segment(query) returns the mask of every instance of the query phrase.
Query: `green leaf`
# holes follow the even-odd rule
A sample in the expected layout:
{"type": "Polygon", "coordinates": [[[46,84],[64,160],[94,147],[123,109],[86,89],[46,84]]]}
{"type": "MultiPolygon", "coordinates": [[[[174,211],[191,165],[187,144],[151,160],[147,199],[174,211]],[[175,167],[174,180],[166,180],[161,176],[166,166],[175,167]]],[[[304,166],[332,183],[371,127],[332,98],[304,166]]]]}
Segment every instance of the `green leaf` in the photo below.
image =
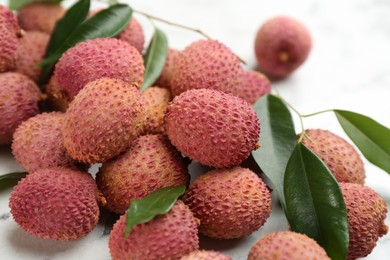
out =
{"type": "Polygon", "coordinates": [[[127,211],[127,222],[126,227],[125,234],[126,238],[130,232],[135,225],[145,223],[151,220],[158,215],[167,214],[180,196],[184,194],[186,188],[183,184],[182,186],[168,187],[162,188],[139,200],[135,200],[131,202],[129,209],[127,211]]]}
{"type": "Polygon", "coordinates": [[[4,190],[15,185],[21,178],[25,177],[28,173],[26,172],[14,172],[12,173],[11,173],[3,175],[0,176],[0,191],[4,190]]]}
{"type": "Polygon", "coordinates": [[[165,62],[168,51],[168,41],[167,37],[164,32],[157,28],[156,27],[153,37],[149,46],[147,52],[144,57],[145,71],[144,79],[143,84],[141,90],[144,90],[149,87],[157,80],[161,73],[164,67],[165,62]]]}
{"type": "Polygon", "coordinates": [[[294,148],[296,143],[296,137],[293,120],[290,112],[283,102],[277,97],[273,95],[266,95],[259,99],[254,105],[261,127],[261,132],[259,142],[261,147],[255,151],[252,152],[254,159],[267,176],[272,182],[279,195],[282,206],[285,206],[284,192],[283,188],[284,176],[287,163],[294,148]]]}
{"type": "Polygon", "coordinates": [[[390,129],[380,124],[374,120],[366,116],[353,112],[342,110],[334,110],[335,113],[340,124],[346,133],[359,149],[362,153],[370,162],[386,171],[388,173],[390,173],[390,129]]]}
{"type": "Polygon", "coordinates": [[[318,156],[301,143],[297,143],[286,168],[284,187],[286,202],[286,215],[292,231],[294,231],[305,234],[314,239],[324,248],[331,259],[345,259],[347,254],[349,239],[348,224],[346,208],[341,190],[334,176],[318,156]]]}
{"type": "Polygon", "coordinates": [[[13,10],[17,10],[21,8],[23,6],[30,3],[37,2],[57,3],[59,3],[63,1],[64,0],[9,0],[9,8],[13,10]]]}
{"type": "MultiPolygon", "coordinates": [[[[122,4],[117,4],[109,7],[98,13],[90,18],[86,20],[78,26],[58,49],[41,63],[48,67],[47,70],[51,71],[55,64],[65,51],[74,46],[78,43],[89,39],[93,39],[107,37],[113,37],[117,35],[124,30],[130,21],[132,16],[133,11],[128,5],[122,4]]],[[[48,81],[46,77],[43,81],[43,82],[48,81]]]]}

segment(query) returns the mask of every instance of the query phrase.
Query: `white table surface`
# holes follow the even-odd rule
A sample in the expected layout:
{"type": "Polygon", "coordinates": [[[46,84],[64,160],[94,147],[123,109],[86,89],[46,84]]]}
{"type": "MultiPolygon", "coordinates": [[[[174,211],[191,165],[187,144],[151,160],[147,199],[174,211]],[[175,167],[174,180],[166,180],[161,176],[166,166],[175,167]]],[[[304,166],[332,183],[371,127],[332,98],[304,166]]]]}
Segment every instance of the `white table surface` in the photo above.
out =
{"type": "MultiPolygon", "coordinates": [[[[311,54],[305,64],[287,79],[274,83],[281,95],[302,113],[306,114],[332,108],[346,109],[367,115],[390,127],[390,0],[346,0],[342,1],[296,0],[261,1],[257,0],[236,1],[232,0],[195,0],[167,0],[163,1],[139,0],[127,1],[134,8],[182,24],[201,29],[214,38],[223,42],[247,62],[249,68],[254,68],[256,63],[253,48],[255,34],[260,25],[267,19],[275,15],[289,15],[303,22],[312,33],[314,45],[311,54]]],[[[9,215],[8,200],[10,190],[0,191],[0,259],[110,259],[107,242],[108,236],[101,236],[103,229],[101,225],[85,238],[75,242],[60,242],[43,240],[32,236],[20,229],[9,215]]],[[[260,230],[243,239],[227,241],[214,241],[202,238],[201,247],[221,251],[235,259],[245,259],[252,244],[267,233],[287,229],[287,225],[284,215],[274,199],[271,217],[260,230]]],[[[366,185],[372,187],[386,200],[388,207],[390,206],[390,175],[364,160],[367,174],[366,185]]],[[[157,23],[168,35],[172,47],[182,49],[193,41],[202,37],[194,33],[157,23]]],[[[347,139],[333,114],[328,113],[304,120],[305,127],[327,129],[347,139]]],[[[380,239],[376,248],[366,259],[375,260],[390,259],[390,233],[380,239]]],[[[22,170],[13,159],[8,148],[0,148],[0,174],[22,170]]],[[[151,26],[145,18],[136,14],[136,16],[143,25],[149,40],[151,33],[151,26]]],[[[198,167],[192,167],[191,172],[198,172],[198,167]]],[[[297,132],[301,131],[296,117],[297,132]]],[[[390,226],[390,216],[385,221],[390,226]]],[[[0,0],[0,4],[5,4],[6,0],[0,0]]],[[[67,5],[74,1],[66,1],[67,5]]]]}

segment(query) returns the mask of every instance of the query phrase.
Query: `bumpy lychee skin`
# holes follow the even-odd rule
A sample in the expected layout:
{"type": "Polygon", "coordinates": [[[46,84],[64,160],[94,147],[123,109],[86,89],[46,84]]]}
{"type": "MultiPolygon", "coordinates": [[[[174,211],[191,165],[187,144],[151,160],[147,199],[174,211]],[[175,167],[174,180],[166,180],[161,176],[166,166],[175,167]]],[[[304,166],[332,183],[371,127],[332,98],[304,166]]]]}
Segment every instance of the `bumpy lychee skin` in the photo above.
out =
{"type": "Polygon", "coordinates": [[[144,47],[145,39],[144,33],[142,28],[138,21],[134,18],[132,18],[129,24],[122,33],[120,33],[117,37],[118,39],[126,42],[132,46],[136,48],[139,53],[142,53],[144,47]]]}
{"type": "Polygon", "coordinates": [[[100,199],[96,184],[90,174],[65,168],[52,168],[50,169],[42,169],[28,175],[17,184],[11,194],[9,205],[14,219],[19,226],[27,232],[45,239],[60,240],[76,240],[88,234],[97,225],[99,214],[99,209],[97,201],[100,199]]]}
{"type": "Polygon", "coordinates": [[[57,112],[51,113],[43,113],[29,119],[21,124],[16,130],[13,137],[12,148],[12,152],[16,159],[27,171],[32,172],[40,169],[56,167],[63,167],[72,168],[85,167],[85,165],[81,165],[71,158],[66,151],[62,139],[62,128],[65,121],[65,114],[57,112]]]}
{"type": "Polygon", "coordinates": [[[178,55],[173,71],[174,76],[171,80],[171,90],[173,95],[176,96],[190,89],[199,89],[204,88],[218,90],[228,93],[234,92],[234,88],[239,84],[241,69],[240,61],[230,49],[220,42],[213,40],[200,40],[193,43],[187,47],[178,55]]]}
{"type": "Polygon", "coordinates": [[[43,60],[46,50],[47,45],[49,41],[50,36],[46,33],[41,32],[37,31],[27,31],[20,40],[20,43],[17,52],[16,71],[29,77],[36,82],[39,80],[41,69],[38,64],[43,60]]]}
{"type": "Polygon", "coordinates": [[[376,245],[377,240],[388,232],[388,226],[386,226],[384,221],[387,213],[387,207],[385,201],[380,196],[380,195],[373,190],[371,188],[352,183],[340,183],[340,187],[342,191],[347,210],[349,230],[349,245],[347,259],[354,259],[364,257],[371,253],[376,245]]]}
{"type": "Polygon", "coordinates": [[[256,242],[256,243],[251,249],[248,256],[248,260],[280,260],[284,259],[295,260],[307,259],[326,260],[330,260],[325,251],[316,241],[303,234],[298,233],[290,231],[281,231],[283,232],[270,233],[266,235],[261,239],[256,242]]]}
{"type": "Polygon", "coordinates": [[[298,68],[306,59],[310,52],[312,44],[311,35],[305,26],[296,20],[289,17],[281,16],[270,19],[264,23],[257,33],[255,44],[255,52],[257,60],[261,70],[267,74],[274,77],[284,77],[288,75],[298,68]]]}
{"type": "Polygon", "coordinates": [[[97,38],[99,39],[89,40],[79,43],[74,47],[66,51],[58,62],[55,67],[55,75],[63,93],[69,96],[69,100],[72,100],[77,93],[89,82],[105,77],[119,79],[136,86],[141,87],[143,80],[144,70],[143,59],[138,51],[127,43],[113,38],[97,38]]]}
{"type": "Polygon", "coordinates": [[[260,129],[260,125],[256,113],[250,105],[245,101],[238,97],[218,91],[209,89],[197,89],[188,91],[178,96],[170,103],[165,116],[165,124],[166,132],[173,145],[180,151],[188,157],[205,165],[220,168],[238,165],[249,156],[251,151],[257,148],[257,143],[259,139],[260,129]]]}
{"type": "Polygon", "coordinates": [[[171,95],[169,90],[163,88],[157,87],[151,87],[142,92],[142,96],[144,97],[148,116],[145,124],[145,128],[144,133],[149,134],[157,134],[161,133],[161,134],[165,133],[164,117],[170,101],[171,101],[171,95]]]}
{"type": "Polygon", "coordinates": [[[17,50],[19,42],[18,41],[20,30],[16,20],[11,10],[5,7],[0,5],[0,73],[7,71],[14,70],[17,56],[17,50]]]}
{"type": "Polygon", "coordinates": [[[302,142],[304,144],[321,158],[335,176],[338,182],[346,182],[364,184],[365,174],[364,166],[360,156],[352,145],[342,138],[326,130],[316,129],[310,129],[305,131],[308,138],[303,138],[302,142]]]}
{"type": "Polygon", "coordinates": [[[169,89],[171,89],[171,85],[170,82],[174,76],[174,67],[176,63],[178,57],[180,53],[181,52],[175,49],[169,48],[168,51],[165,62],[164,67],[158,79],[155,84],[155,85],[169,89]]]}
{"type": "Polygon", "coordinates": [[[271,83],[267,77],[263,74],[256,71],[245,71],[242,75],[242,79],[241,83],[237,89],[237,92],[233,93],[235,95],[240,97],[245,100],[249,103],[253,105],[259,98],[271,92],[271,83]]]}
{"type": "Polygon", "coordinates": [[[240,238],[249,235],[260,228],[266,221],[270,215],[271,209],[271,199],[269,190],[261,179],[253,172],[238,166],[230,169],[217,169],[204,174],[197,178],[184,195],[183,200],[189,207],[194,214],[200,221],[200,232],[204,235],[218,239],[227,239],[240,238]]]}
{"type": "Polygon", "coordinates": [[[108,78],[103,78],[87,84],[70,104],[66,114],[63,132],[64,145],[71,157],[81,162],[88,163],[92,163],[103,162],[118,155],[126,150],[137,137],[142,133],[146,115],[143,98],[137,88],[121,80],[108,78]]]}
{"type": "Polygon", "coordinates": [[[181,260],[232,260],[232,258],[228,256],[226,256],[221,253],[215,251],[211,251],[201,250],[200,251],[196,251],[191,253],[188,255],[181,258],[181,260]]]}
{"type": "Polygon", "coordinates": [[[178,151],[172,146],[167,138],[161,135],[147,135],[140,137],[132,143],[131,147],[126,152],[115,158],[104,163],[97,174],[97,180],[98,186],[107,200],[106,206],[109,210],[119,214],[124,214],[133,200],[142,198],[156,190],[165,187],[173,186],[188,185],[190,177],[188,173],[187,165],[178,151]]]}
{"type": "Polygon", "coordinates": [[[65,112],[67,109],[69,105],[70,101],[68,96],[63,94],[56,78],[54,74],[49,81],[45,88],[45,92],[47,95],[47,103],[51,110],[65,112]]]}
{"type": "Polygon", "coordinates": [[[11,144],[13,134],[16,129],[22,122],[39,113],[38,103],[40,98],[40,91],[35,83],[27,77],[21,74],[13,72],[8,72],[0,74],[0,89],[1,87],[0,96],[0,145],[6,145],[11,144]]]}
{"type": "Polygon", "coordinates": [[[39,31],[51,34],[54,29],[56,22],[65,15],[65,10],[62,6],[58,4],[37,2],[35,3],[31,3],[23,6],[18,12],[17,18],[20,25],[24,30],[29,31],[39,31]]]}
{"type": "Polygon", "coordinates": [[[179,259],[183,256],[189,254],[190,252],[198,250],[199,245],[198,236],[198,225],[196,220],[187,206],[178,200],[169,213],[158,216],[149,222],[144,224],[140,224],[134,227],[127,238],[124,235],[126,223],[126,215],[122,215],[114,226],[109,239],[109,249],[113,260],[124,260],[128,259],[147,260],[174,259],[179,259]]]}

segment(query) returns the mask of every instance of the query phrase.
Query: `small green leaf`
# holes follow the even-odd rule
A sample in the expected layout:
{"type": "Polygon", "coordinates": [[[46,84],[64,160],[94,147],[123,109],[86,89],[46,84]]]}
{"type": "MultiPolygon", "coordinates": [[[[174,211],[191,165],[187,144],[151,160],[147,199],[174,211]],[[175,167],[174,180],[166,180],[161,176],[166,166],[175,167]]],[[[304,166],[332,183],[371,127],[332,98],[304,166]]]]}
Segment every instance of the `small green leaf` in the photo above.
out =
{"type": "Polygon", "coordinates": [[[21,178],[25,177],[28,173],[26,172],[12,172],[14,173],[10,173],[3,175],[0,176],[0,191],[4,190],[7,188],[14,186],[21,178]]]}
{"type": "Polygon", "coordinates": [[[144,79],[143,84],[141,90],[144,90],[152,85],[156,81],[160,75],[164,67],[166,58],[168,51],[168,40],[164,32],[157,28],[155,30],[153,37],[146,53],[144,57],[145,71],[144,79]]]}
{"type": "Polygon", "coordinates": [[[152,193],[145,197],[140,200],[136,200],[132,201],[128,210],[127,211],[127,222],[126,227],[125,234],[126,238],[130,232],[135,225],[145,223],[151,220],[158,215],[167,214],[180,196],[184,194],[186,188],[183,184],[182,186],[168,187],[162,188],[152,193]]]}
{"type": "Polygon", "coordinates": [[[331,259],[345,259],[347,254],[349,239],[348,224],[346,208],[341,190],[334,176],[318,156],[310,150],[302,143],[298,143],[295,148],[287,165],[285,176],[284,187],[286,202],[286,215],[292,230],[301,233],[305,234],[314,239],[324,248],[331,259]]]}
{"type": "Polygon", "coordinates": [[[63,1],[64,0],[9,0],[9,8],[13,10],[17,10],[21,8],[23,6],[30,3],[37,2],[57,3],[59,3],[63,1]]]}
{"type": "MultiPolygon", "coordinates": [[[[132,16],[133,10],[128,5],[122,4],[116,4],[96,14],[79,25],[56,51],[44,60],[41,64],[47,66],[47,70],[51,71],[55,64],[65,51],[79,43],[89,39],[93,39],[107,37],[114,37],[124,30],[130,21],[132,16]]],[[[43,82],[47,81],[46,77],[43,82]]]]}
{"type": "Polygon", "coordinates": [[[353,112],[342,110],[334,110],[335,113],[340,124],[346,133],[359,149],[366,158],[372,163],[386,171],[388,173],[390,173],[390,129],[380,124],[374,120],[366,116],[353,112]]]}
{"type": "Polygon", "coordinates": [[[267,176],[272,182],[279,195],[282,206],[285,206],[284,192],[283,188],[284,176],[287,163],[294,148],[296,143],[296,137],[293,120],[290,112],[283,102],[277,97],[273,95],[266,95],[259,99],[254,105],[261,127],[261,132],[259,142],[261,147],[255,151],[251,152],[257,163],[267,176]]]}

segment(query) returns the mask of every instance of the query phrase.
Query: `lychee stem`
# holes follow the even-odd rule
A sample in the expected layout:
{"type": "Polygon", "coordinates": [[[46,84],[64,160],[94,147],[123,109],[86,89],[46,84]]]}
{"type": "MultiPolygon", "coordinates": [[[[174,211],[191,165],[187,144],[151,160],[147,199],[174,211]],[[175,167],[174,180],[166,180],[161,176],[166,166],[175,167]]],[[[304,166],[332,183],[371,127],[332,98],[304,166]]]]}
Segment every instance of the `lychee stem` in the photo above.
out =
{"type": "Polygon", "coordinates": [[[328,110],[324,110],[309,114],[303,115],[300,116],[304,117],[309,117],[317,115],[328,112],[334,112],[334,109],[326,109],[328,110]]]}

